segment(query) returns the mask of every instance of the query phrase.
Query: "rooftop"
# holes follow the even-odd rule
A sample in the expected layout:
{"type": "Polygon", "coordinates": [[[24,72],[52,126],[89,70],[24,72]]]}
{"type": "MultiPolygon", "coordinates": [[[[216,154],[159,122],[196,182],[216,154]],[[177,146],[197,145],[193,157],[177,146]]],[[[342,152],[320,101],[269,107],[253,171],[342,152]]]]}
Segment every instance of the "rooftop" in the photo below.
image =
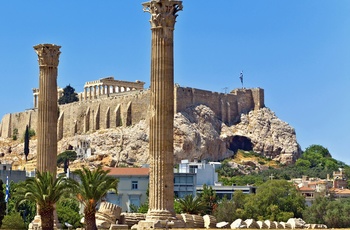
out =
{"type": "Polygon", "coordinates": [[[104,167],[105,170],[110,170],[109,174],[107,175],[118,176],[148,176],[149,174],[149,168],[118,168],[104,167]]]}

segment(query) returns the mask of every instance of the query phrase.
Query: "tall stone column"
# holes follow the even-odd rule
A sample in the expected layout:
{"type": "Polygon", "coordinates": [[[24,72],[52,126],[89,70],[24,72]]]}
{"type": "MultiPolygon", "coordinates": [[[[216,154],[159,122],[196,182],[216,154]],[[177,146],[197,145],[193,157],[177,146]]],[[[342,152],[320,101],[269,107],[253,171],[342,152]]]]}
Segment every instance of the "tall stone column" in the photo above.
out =
{"type": "Polygon", "coordinates": [[[151,58],[151,91],[150,114],[149,149],[150,165],[149,208],[146,220],[165,220],[175,216],[174,207],[174,181],[173,166],[174,162],[173,151],[173,131],[174,109],[174,78],[173,45],[173,33],[178,11],[182,10],[182,1],[168,0],[152,0],[149,2],[143,3],[144,11],[151,14],[152,45],[151,58]]]}
{"type": "Polygon", "coordinates": [[[60,51],[59,52],[60,46],[49,44],[40,44],[33,47],[38,56],[39,67],[40,71],[39,76],[39,95],[38,106],[37,149],[37,170],[41,172],[48,171],[56,175],[57,153],[57,124],[58,114],[57,91],[57,67],[58,67],[60,51]]]}

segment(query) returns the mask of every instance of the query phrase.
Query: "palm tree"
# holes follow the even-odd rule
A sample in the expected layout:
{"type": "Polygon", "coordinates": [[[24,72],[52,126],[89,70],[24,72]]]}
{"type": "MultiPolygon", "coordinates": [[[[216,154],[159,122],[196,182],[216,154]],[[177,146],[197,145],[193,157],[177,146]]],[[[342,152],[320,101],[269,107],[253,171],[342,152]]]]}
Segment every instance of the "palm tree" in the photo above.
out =
{"type": "Polygon", "coordinates": [[[194,197],[192,196],[194,195],[190,194],[181,199],[178,199],[179,206],[181,210],[183,213],[194,214],[198,214],[204,212],[206,206],[204,203],[198,196],[194,197]]]}
{"type": "Polygon", "coordinates": [[[35,177],[26,179],[25,186],[18,188],[16,195],[18,197],[18,201],[17,206],[27,201],[31,201],[36,203],[38,207],[38,213],[41,217],[42,229],[45,230],[52,230],[54,226],[54,215],[53,213],[55,204],[60,198],[62,196],[70,190],[70,187],[68,183],[66,178],[62,176],[55,178],[54,174],[47,172],[37,172],[35,177]]]}
{"type": "Polygon", "coordinates": [[[100,166],[91,172],[88,168],[83,167],[83,169],[74,171],[74,172],[80,179],[80,183],[76,182],[75,185],[75,193],[77,196],[78,201],[80,201],[84,207],[84,214],[85,218],[86,230],[97,230],[95,215],[97,206],[101,199],[106,195],[108,191],[113,191],[117,192],[118,179],[108,176],[109,170],[103,170],[101,166],[100,166]]]}

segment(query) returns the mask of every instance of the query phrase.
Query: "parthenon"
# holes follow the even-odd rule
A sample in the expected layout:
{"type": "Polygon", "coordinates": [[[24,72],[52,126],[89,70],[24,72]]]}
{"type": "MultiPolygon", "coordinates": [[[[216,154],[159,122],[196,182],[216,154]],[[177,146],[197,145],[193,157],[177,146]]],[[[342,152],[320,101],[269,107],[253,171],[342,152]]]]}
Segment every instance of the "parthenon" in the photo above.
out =
{"type": "MultiPolygon", "coordinates": [[[[112,94],[124,92],[144,89],[144,82],[137,80],[134,82],[125,81],[119,80],[115,80],[113,76],[109,76],[111,77],[102,78],[98,80],[86,82],[84,86],[84,92],[78,93],[79,101],[85,101],[100,98],[101,96],[108,97],[112,94]]],[[[33,88],[33,108],[38,108],[38,102],[39,88],[33,88]]],[[[63,88],[57,88],[57,92],[58,100],[63,94],[63,88]]]]}
{"type": "Polygon", "coordinates": [[[84,91],[83,95],[79,93],[79,98],[81,101],[86,100],[96,99],[102,95],[107,95],[107,97],[111,94],[123,92],[127,91],[138,90],[143,89],[144,87],[145,82],[140,82],[142,81],[137,80],[134,82],[115,80],[114,77],[107,77],[94,81],[86,82],[84,87],[84,91]]]}

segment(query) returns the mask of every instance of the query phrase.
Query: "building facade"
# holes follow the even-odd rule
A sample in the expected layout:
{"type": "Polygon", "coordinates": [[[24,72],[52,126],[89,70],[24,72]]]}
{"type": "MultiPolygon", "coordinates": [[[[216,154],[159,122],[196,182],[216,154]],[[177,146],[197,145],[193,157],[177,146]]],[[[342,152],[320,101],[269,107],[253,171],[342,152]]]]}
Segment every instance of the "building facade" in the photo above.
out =
{"type": "Polygon", "coordinates": [[[8,176],[9,184],[12,180],[15,184],[16,183],[27,180],[26,179],[26,171],[24,170],[12,170],[12,164],[6,164],[2,163],[1,165],[0,163],[0,178],[5,185],[6,181],[6,180],[8,176]]]}
{"type": "Polygon", "coordinates": [[[136,208],[147,201],[148,201],[147,193],[148,189],[149,177],[149,168],[105,168],[110,170],[109,175],[115,177],[119,179],[118,187],[117,192],[119,193],[109,192],[106,197],[106,201],[113,203],[121,207],[123,212],[133,212],[133,207],[136,208]]]}
{"type": "Polygon", "coordinates": [[[226,197],[227,199],[231,199],[235,191],[241,191],[245,194],[256,193],[256,187],[247,185],[248,186],[223,186],[218,180],[218,173],[216,172],[221,166],[221,162],[205,162],[207,161],[197,162],[199,161],[190,162],[187,160],[182,160],[178,168],[178,173],[175,173],[175,185],[180,182],[179,186],[175,186],[174,191],[178,198],[182,198],[187,195],[192,193],[189,192],[193,187],[192,194],[195,196],[197,193],[201,193],[203,190],[203,186],[206,185],[212,188],[220,198],[226,197]],[[194,179],[189,179],[193,174],[194,179]]]}

